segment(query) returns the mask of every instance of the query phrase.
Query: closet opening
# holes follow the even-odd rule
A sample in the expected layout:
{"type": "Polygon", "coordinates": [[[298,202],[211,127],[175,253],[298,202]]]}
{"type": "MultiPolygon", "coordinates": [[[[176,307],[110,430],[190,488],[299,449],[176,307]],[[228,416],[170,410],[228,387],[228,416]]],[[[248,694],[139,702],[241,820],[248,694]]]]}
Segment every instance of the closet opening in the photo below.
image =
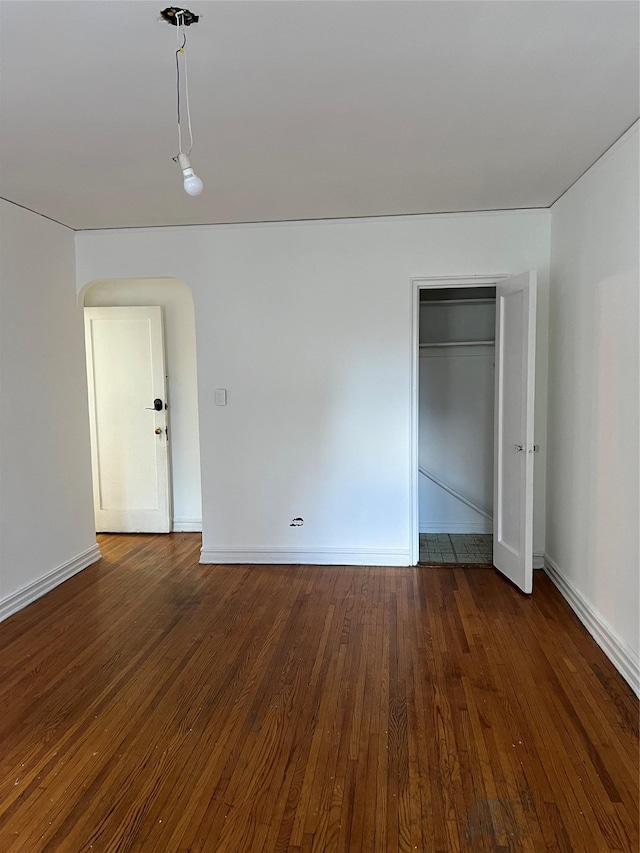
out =
{"type": "Polygon", "coordinates": [[[494,405],[496,311],[496,286],[451,286],[419,288],[417,399],[418,431],[418,517],[419,563],[492,565],[493,551],[494,405]]]}

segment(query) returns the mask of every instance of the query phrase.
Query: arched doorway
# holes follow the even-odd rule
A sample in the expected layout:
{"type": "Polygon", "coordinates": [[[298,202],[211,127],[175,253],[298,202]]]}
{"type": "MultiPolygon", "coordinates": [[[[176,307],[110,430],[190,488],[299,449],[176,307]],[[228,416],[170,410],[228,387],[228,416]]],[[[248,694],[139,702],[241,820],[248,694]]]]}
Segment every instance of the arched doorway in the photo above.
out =
{"type": "Polygon", "coordinates": [[[164,323],[164,336],[168,409],[170,425],[170,454],[172,517],[171,529],[175,531],[201,531],[202,523],[196,361],[195,322],[192,294],[186,283],[176,278],[157,278],[111,279],[91,282],[82,290],[81,303],[85,308],[139,306],[161,306],[164,323]]]}

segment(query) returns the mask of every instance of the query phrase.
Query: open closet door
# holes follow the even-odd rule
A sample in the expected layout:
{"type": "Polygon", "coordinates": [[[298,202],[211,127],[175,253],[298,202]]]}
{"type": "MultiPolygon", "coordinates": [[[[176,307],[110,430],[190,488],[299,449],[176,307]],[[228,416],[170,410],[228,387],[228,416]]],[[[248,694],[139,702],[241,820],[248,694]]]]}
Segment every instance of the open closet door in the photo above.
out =
{"type": "Polygon", "coordinates": [[[533,498],[535,337],[536,297],[536,272],[532,271],[497,282],[496,298],[496,350],[494,480],[493,562],[496,568],[524,592],[531,593],[533,580],[533,498]]]}

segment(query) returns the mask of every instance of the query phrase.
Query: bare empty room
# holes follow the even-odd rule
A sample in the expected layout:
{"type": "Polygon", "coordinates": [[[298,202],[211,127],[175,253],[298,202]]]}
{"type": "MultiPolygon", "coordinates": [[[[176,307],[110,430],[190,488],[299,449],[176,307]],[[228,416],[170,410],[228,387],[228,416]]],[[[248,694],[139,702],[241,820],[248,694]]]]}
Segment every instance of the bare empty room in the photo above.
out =
{"type": "Polygon", "coordinates": [[[522,2],[207,0],[184,7],[140,2],[0,0],[0,850],[4,853],[277,853],[377,851],[627,853],[638,849],[638,697],[640,693],[639,448],[639,5],[631,0],[522,2]]]}

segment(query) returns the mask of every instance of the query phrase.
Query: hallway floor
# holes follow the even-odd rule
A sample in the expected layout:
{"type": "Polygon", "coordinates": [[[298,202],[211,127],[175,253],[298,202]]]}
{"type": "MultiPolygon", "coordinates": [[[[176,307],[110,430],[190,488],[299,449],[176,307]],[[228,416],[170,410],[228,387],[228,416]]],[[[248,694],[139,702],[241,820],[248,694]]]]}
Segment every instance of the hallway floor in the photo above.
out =
{"type": "Polygon", "coordinates": [[[492,534],[470,534],[440,533],[424,534],[419,535],[419,563],[491,564],[492,564],[493,540],[492,534]]]}

